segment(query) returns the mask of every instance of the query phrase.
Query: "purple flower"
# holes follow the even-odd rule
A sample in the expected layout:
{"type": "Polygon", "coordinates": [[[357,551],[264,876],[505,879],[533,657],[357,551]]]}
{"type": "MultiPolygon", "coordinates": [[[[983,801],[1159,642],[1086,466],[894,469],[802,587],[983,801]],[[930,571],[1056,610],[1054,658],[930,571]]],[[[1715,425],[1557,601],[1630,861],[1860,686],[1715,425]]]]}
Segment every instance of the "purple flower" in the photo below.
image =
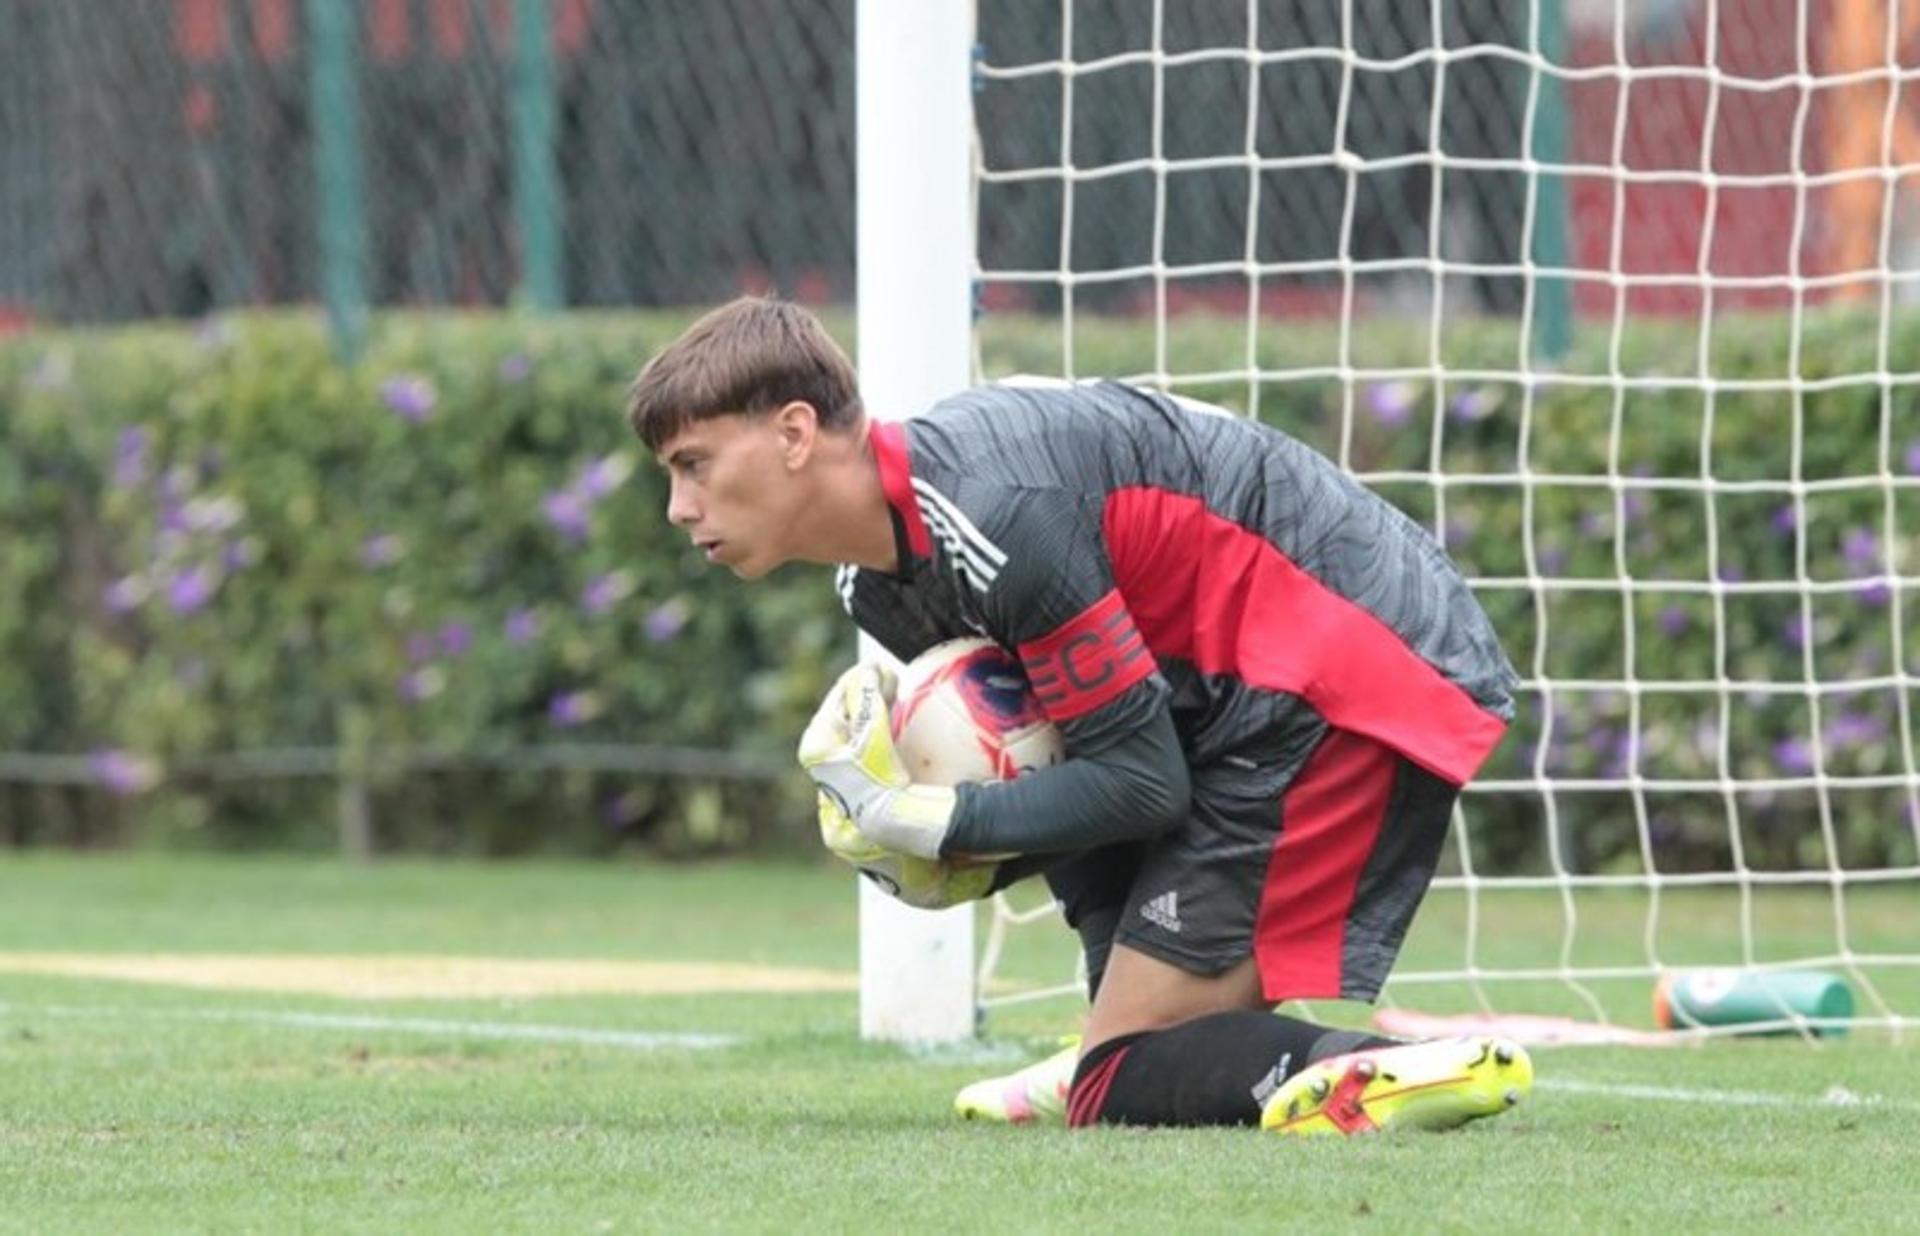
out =
{"type": "Polygon", "coordinates": [[[1648,507],[1648,499],[1645,493],[1638,490],[1632,490],[1625,493],[1622,498],[1621,507],[1624,518],[1629,522],[1636,521],[1645,515],[1648,507]]]}
{"type": "Polygon", "coordinates": [[[185,615],[193,613],[204,607],[212,598],[218,587],[220,579],[210,566],[197,565],[187,570],[177,573],[169,581],[166,589],[168,605],[176,614],[185,615]]]}
{"type": "Polygon", "coordinates": [[[1677,605],[1670,605],[1662,609],[1656,622],[1661,633],[1671,636],[1679,635],[1690,626],[1690,615],[1684,607],[1677,605]]]}
{"type": "Polygon", "coordinates": [[[1577,526],[1582,536],[1589,539],[1603,538],[1609,534],[1611,522],[1609,515],[1603,512],[1589,511],[1582,515],[1577,526]]]}
{"type": "Polygon", "coordinates": [[[1549,546],[1539,553],[1539,565],[1542,572],[1548,575],[1560,575],[1568,564],[1568,554],[1565,549],[1555,546],[1549,546]]]}
{"type": "Polygon", "coordinates": [[[1856,590],[1855,594],[1860,603],[1869,608],[1883,608],[1891,601],[1892,589],[1883,577],[1864,582],[1856,590]]]}
{"type": "Polygon", "coordinates": [[[1847,530],[1842,540],[1842,555],[1848,564],[1860,571],[1868,571],[1878,567],[1880,559],[1879,539],[1871,529],[1864,527],[1855,527],[1847,530]]]}
{"type": "Polygon", "coordinates": [[[574,486],[576,492],[589,501],[599,500],[611,494],[632,473],[633,459],[622,452],[599,458],[583,468],[574,486]]]}
{"type": "Polygon", "coordinates": [[[1501,392],[1496,387],[1483,387],[1462,392],[1453,399],[1450,405],[1450,410],[1453,420],[1464,423],[1474,423],[1484,420],[1497,409],[1501,401],[1501,392]]]}
{"type": "Polygon", "coordinates": [[[1813,753],[1810,745],[1805,739],[1789,738],[1776,743],[1773,749],[1773,757],[1777,766],[1790,775],[1800,776],[1812,773],[1814,766],[1813,753]]]}
{"type": "Polygon", "coordinates": [[[403,374],[388,379],[380,386],[380,396],[389,409],[411,424],[420,424],[430,419],[437,401],[437,393],[429,380],[417,374],[403,374]]]}
{"type": "Polygon", "coordinates": [[[431,659],[435,654],[437,647],[434,637],[426,632],[414,632],[409,634],[405,642],[405,654],[410,664],[419,665],[431,659]]]}
{"type": "Polygon", "coordinates": [[[127,613],[143,604],[150,594],[149,581],[142,575],[135,574],[124,577],[116,581],[103,590],[102,600],[109,612],[117,614],[127,613]]]}
{"type": "Polygon", "coordinates": [[[1799,525],[1799,520],[1794,505],[1790,503],[1779,507],[1770,519],[1770,526],[1778,533],[1784,535],[1791,535],[1799,525]]]}
{"type": "Polygon", "coordinates": [[[550,524],[565,537],[577,543],[585,540],[589,532],[588,516],[590,503],[573,489],[563,489],[546,495],[542,501],[543,513],[550,524]]]}
{"type": "Polygon", "coordinates": [[[438,636],[439,649],[450,657],[461,657],[470,650],[473,640],[473,629],[469,623],[459,620],[450,620],[441,625],[438,636]]]}
{"type": "Polygon", "coordinates": [[[1850,712],[1843,712],[1831,718],[1824,731],[1824,738],[1829,747],[1839,750],[1877,743],[1886,736],[1887,727],[1881,719],[1869,714],[1850,712]]]}
{"type": "Polygon", "coordinates": [[[1740,583],[1746,580],[1746,573],[1739,566],[1723,564],[1719,567],[1717,577],[1720,582],[1727,583],[1740,583]]]}
{"type": "Polygon", "coordinates": [[[95,781],[109,792],[118,796],[133,796],[152,788],[159,780],[160,770],[152,759],[123,750],[107,748],[94,751],[88,758],[89,770],[95,781]]]}
{"type": "Polygon", "coordinates": [[[593,719],[601,711],[597,697],[587,690],[561,693],[553,696],[549,705],[549,718],[554,725],[565,728],[581,725],[593,719]]]}
{"type": "Polygon", "coordinates": [[[580,604],[585,613],[596,615],[605,613],[632,593],[634,586],[633,576],[629,572],[615,571],[597,576],[590,580],[582,592],[580,604]]]}
{"type": "Polygon", "coordinates": [[[222,564],[229,571],[237,571],[245,568],[256,562],[259,556],[259,543],[250,537],[225,544],[222,550],[222,564]]]}
{"type": "Polygon", "coordinates": [[[171,533],[184,533],[189,527],[187,508],[167,487],[163,487],[159,502],[159,522],[161,531],[171,533]]]}
{"type": "Polygon", "coordinates": [[[360,551],[360,561],[364,568],[375,569],[390,565],[398,559],[401,549],[400,539],[395,534],[378,534],[364,539],[360,551]]]}
{"type": "Polygon", "coordinates": [[[1906,471],[1910,474],[1920,474],[1920,437],[1910,441],[1906,448],[1905,455],[1905,461],[1906,471]]]}
{"type": "Polygon", "coordinates": [[[1627,735],[1623,733],[1609,755],[1608,759],[1599,774],[1602,779],[1613,780],[1624,780],[1629,778],[1633,772],[1632,749],[1627,735]]]}
{"type": "Polygon", "coordinates": [[[396,685],[396,692],[401,699],[409,703],[418,703],[437,695],[445,688],[445,676],[437,667],[425,666],[403,675],[396,685]]]}
{"type": "Polygon", "coordinates": [[[683,599],[676,597],[654,608],[643,621],[646,638],[653,643],[666,643],[675,638],[684,627],[689,615],[689,607],[683,599]]]}
{"type": "Polygon", "coordinates": [[[538,634],[540,623],[538,614],[530,609],[521,608],[510,612],[505,619],[504,626],[505,635],[509,642],[515,645],[523,645],[532,641],[538,634]]]}
{"type": "Polygon", "coordinates": [[[129,427],[121,431],[117,438],[113,482],[115,488],[126,489],[138,484],[145,479],[150,435],[146,429],[139,427],[129,427]]]}
{"type": "Polygon", "coordinates": [[[1408,423],[1419,395],[1418,389],[1413,383],[1401,381],[1371,384],[1366,391],[1365,401],[1375,420],[1388,427],[1398,427],[1408,423]]]}
{"type": "Polygon", "coordinates": [[[1782,625],[1782,637],[1789,647],[1798,650],[1807,646],[1809,634],[1807,623],[1801,615],[1795,614],[1788,617],[1782,625]]]}
{"type": "Polygon", "coordinates": [[[507,383],[520,383],[530,376],[532,369],[532,360],[524,354],[514,353],[503,358],[499,363],[497,373],[500,380],[507,383]]]}

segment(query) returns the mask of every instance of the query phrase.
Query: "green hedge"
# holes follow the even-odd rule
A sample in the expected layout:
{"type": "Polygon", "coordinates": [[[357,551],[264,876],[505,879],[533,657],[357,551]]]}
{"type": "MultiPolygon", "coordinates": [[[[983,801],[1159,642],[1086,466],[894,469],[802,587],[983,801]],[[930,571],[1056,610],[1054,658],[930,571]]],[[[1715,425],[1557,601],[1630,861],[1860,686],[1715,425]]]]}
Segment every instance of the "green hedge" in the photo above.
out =
{"type": "Polygon", "coordinates": [[[535,848],[600,849],[633,838],[676,851],[740,846],[793,819],[798,788],[789,783],[473,770],[397,776],[382,760],[415,747],[478,753],[542,743],[616,743],[718,749],[785,768],[792,739],[853,641],[821,580],[792,571],[745,601],[729,575],[710,571],[663,520],[664,488],[619,414],[620,395],[638,362],[682,323],[649,319],[386,319],[358,367],[336,366],[316,321],[278,317],[25,339],[0,353],[6,446],[0,453],[0,592],[20,600],[0,613],[0,747],[88,753],[108,789],[135,790],[158,768],[169,770],[164,793],[107,795],[14,789],[7,825],[17,837],[219,844],[326,844],[334,826],[331,781],[224,779],[199,756],[241,750],[339,744],[370,779],[381,845],[495,852],[535,848]]]}
{"type": "MultiPolygon", "coordinates": [[[[795,568],[751,589],[704,565],[662,519],[662,479],[620,421],[620,394],[636,365],[684,324],[684,315],[382,318],[359,365],[337,366],[315,319],[278,314],[93,334],[37,333],[0,346],[0,591],[0,749],[83,755],[97,785],[0,789],[0,834],[27,841],[329,845],[334,827],[333,780],[237,778],[214,757],[227,752],[337,744],[370,786],[381,846],[489,853],[643,845],[686,853],[807,835],[806,791],[797,776],[735,778],[447,768],[399,775],[392,757],[426,750],[484,755],[555,742],[725,750],[748,771],[783,767],[805,715],[854,644],[823,573],[795,568]]],[[[1472,574],[1553,584],[1483,592],[1522,674],[1580,681],[1863,683],[1821,699],[1825,771],[1874,777],[1906,771],[1900,676],[1920,662],[1912,604],[1877,575],[1912,571],[1920,407],[1910,383],[1817,385],[1879,367],[1874,319],[1825,311],[1804,319],[1796,354],[1786,316],[1722,319],[1703,358],[1691,325],[1641,323],[1616,340],[1600,329],[1532,392],[1496,375],[1514,370],[1519,341],[1502,323],[1450,323],[1436,350],[1423,327],[1380,324],[1344,342],[1334,330],[1269,324],[1258,345],[1263,370],[1405,369],[1393,381],[1269,380],[1257,413],[1344,461],[1432,527],[1472,574]],[[1808,626],[1799,596],[1744,593],[1738,586],[1797,579],[1816,581],[1808,626]],[[1566,580],[1614,581],[1623,570],[1650,589],[1624,604],[1619,588],[1569,589],[1566,580]],[[1719,598],[1659,584],[1708,580],[1710,561],[1732,589],[1719,598]],[[1740,386],[1785,377],[1797,362],[1804,394],[1740,386]],[[1660,385],[1706,366],[1721,388],[1660,385]],[[1796,503],[1776,486],[1796,475],[1813,486],[1796,503]]],[[[1825,830],[1812,792],[1790,786],[1706,794],[1628,793],[1625,777],[1709,779],[1782,780],[1807,774],[1814,730],[1805,691],[1705,693],[1644,690],[1638,697],[1573,687],[1529,699],[1489,778],[1586,777],[1610,788],[1553,796],[1565,859],[1581,869],[1633,866],[1643,832],[1676,868],[1725,866],[1734,848],[1758,867],[1825,863],[1825,830]]],[[[1077,373],[1226,372],[1247,365],[1240,320],[1180,318],[1162,339],[1139,322],[1081,318],[1072,343],[1077,373]]],[[[1843,865],[1913,860],[1904,787],[1837,791],[1831,821],[1843,865]]],[[[1542,795],[1527,790],[1472,799],[1476,862],[1486,869],[1539,866],[1547,852],[1542,795]]],[[[982,342],[987,372],[1059,372],[1066,360],[1057,324],[989,319],[982,342]]],[[[1232,380],[1182,389],[1246,410],[1251,390],[1232,380]]],[[[1920,321],[1899,318],[1886,355],[1914,356],[1920,321]]]]}

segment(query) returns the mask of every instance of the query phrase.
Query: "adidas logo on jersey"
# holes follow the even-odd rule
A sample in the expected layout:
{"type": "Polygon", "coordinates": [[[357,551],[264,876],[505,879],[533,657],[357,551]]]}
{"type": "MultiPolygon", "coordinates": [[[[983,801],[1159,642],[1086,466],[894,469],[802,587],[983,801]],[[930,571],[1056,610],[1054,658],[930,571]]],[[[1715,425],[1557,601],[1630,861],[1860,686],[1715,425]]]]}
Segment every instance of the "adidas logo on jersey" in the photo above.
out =
{"type": "Polygon", "coordinates": [[[1151,899],[1140,906],[1139,912],[1141,917],[1165,930],[1177,934],[1182,930],[1178,913],[1177,890],[1170,890],[1151,899]]]}

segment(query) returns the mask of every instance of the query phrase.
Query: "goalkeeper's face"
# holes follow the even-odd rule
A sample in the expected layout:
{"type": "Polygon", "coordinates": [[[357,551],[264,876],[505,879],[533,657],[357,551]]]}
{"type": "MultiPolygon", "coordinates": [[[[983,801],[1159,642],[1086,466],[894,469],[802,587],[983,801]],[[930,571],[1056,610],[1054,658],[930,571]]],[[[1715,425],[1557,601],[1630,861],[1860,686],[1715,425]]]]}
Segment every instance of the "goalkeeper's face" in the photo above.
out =
{"type": "Polygon", "coordinates": [[[796,556],[791,542],[804,502],[804,470],[795,466],[790,436],[782,432],[779,413],[766,416],[731,414],[693,421],[662,446],[658,454],[671,480],[667,516],[674,525],[684,529],[710,562],[725,566],[744,579],[756,579],[796,556]]]}

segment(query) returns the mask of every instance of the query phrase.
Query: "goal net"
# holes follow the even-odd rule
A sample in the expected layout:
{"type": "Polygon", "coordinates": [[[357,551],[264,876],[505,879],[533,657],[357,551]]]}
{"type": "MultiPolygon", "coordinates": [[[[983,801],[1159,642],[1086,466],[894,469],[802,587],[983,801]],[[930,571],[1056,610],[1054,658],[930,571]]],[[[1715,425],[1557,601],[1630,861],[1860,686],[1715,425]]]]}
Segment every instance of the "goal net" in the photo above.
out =
{"type": "MultiPolygon", "coordinates": [[[[1262,0],[1194,5],[1145,0],[980,1],[977,11],[974,199],[978,375],[1117,376],[1214,402],[1280,427],[1326,453],[1434,531],[1473,583],[1523,679],[1518,721],[1459,809],[1447,859],[1388,991],[1387,1003],[1438,1013],[1536,1013],[1644,1024],[1654,975],[1691,966],[1828,969],[1848,983],[1858,1025],[1900,1026],[1920,1017],[1912,907],[1920,885],[1914,713],[1920,542],[1920,9],[1886,0],[1421,0],[1262,0]]],[[[1021,969],[1022,922],[1058,917],[1025,888],[996,908],[979,976],[984,1007],[1079,989],[1068,973],[1021,969]]]]}

